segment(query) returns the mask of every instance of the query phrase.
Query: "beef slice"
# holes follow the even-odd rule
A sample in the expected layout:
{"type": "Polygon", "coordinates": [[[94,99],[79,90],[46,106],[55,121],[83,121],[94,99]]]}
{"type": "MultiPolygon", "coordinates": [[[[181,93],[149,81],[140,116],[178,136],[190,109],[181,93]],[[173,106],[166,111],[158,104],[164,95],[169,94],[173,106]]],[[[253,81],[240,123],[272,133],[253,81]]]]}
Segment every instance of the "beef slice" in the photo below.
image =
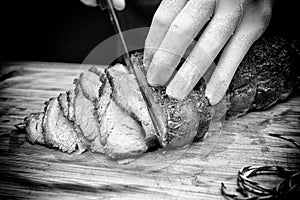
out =
{"type": "Polygon", "coordinates": [[[101,144],[104,145],[106,144],[106,138],[104,133],[106,132],[105,125],[103,125],[104,121],[104,119],[106,116],[106,112],[108,108],[108,107],[112,100],[111,97],[112,93],[112,89],[110,84],[107,78],[106,78],[103,83],[103,88],[101,89],[100,96],[100,101],[98,101],[97,107],[97,111],[98,121],[100,124],[100,131],[101,135],[100,140],[101,144]]]}
{"type": "Polygon", "coordinates": [[[44,138],[42,124],[44,116],[44,113],[42,112],[38,113],[35,113],[31,114],[27,117],[24,119],[25,123],[25,129],[27,133],[27,137],[30,142],[34,144],[35,143],[44,144],[44,138]]]}
{"type": "Polygon", "coordinates": [[[99,125],[97,120],[95,105],[99,95],[98,91],[102,84],[98,76],[91,72],[87,72],[81,74],[79,78],[76,82],[74,105],[75,123],[79,126],[85,138],[90,141],[93,141],[100,133],[99,125]]]}
{"type": "Polygon", "coordinates": [[[42,125],[44,142],[47,145],[53,147],[58,148],[64,152],[72,153],[77,150],[80,152],[84,151],[85,148],[83,146],[80,139],[77,136],[77,134],[71,122],[64,116],[58,101],[56,97],[49,100],[49,101],[45,111],[42,125]]]}
{"type": "Polygon", "coordinates": [[[124,111],[113,101],[111,101],[108,106],[106,110],[105,115],[102,119],[101,123],[101,127],[102,135],[101,133],[102,141],[105,143],[104,148],[105,153],[109,156],[114,159],[133,157],[140,155],[146,151],[147,147],[144,142],[145,134],[143,129],[138,122],[131,117],[128,113],[124,111]]]}
{"type": "Polygon", "coordinates": [[[146,133],[146,137],[150,137],[156,134],[149,114],[148,109],[138,85],[134,75],[126,73],[126,72],[112,68],[107,71],[107,77],[113,89],[113,93],[112,98],[123,110],[128,112],[131,116],[141,123],[142,126],[146,133]]]}
{"type": "Polygon", "coordinates": [[[96,110],[97,112],[97,116],[100,132],[100,134],[96,137],[91,145],[91,150],[94,152],[105,153],[104,148],[104,147],[106,144],[106,137],[105,132],[106,134],[105,126],[103,126],[103,122],[105,117],[106,111],[111,101],[112,88],[111,87],[107,79],[105,78],[103,78],[102,82],[102,86],[100,90],[99,89],[100,94],[100,98],[98,102],[97,100],[96,110]],[[102,127],[101,125],[102,123],[102,127]]]}
{"type": "Polygon", "coordinates": [[[60,93],[58,97],[58,100],[62,111],[64,116],[68,118],[69,108],[67,97],[67,93],[60,93]]]}
{"type": "Polygon", "coordinates": [[[67,94],[68,108],[68,113],[67,118],[72,121],[74,122],[75,121],[75,117],[74,104],[75,94],[74,90],[71,90],[66,93],[67,94]]]}

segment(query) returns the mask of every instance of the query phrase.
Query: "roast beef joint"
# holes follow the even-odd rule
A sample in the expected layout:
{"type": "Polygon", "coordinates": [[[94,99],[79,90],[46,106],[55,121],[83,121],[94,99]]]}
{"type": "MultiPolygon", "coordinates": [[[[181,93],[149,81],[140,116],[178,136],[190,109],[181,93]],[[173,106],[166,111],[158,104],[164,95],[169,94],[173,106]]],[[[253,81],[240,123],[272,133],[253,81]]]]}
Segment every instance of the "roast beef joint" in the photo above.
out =
{"type": "MultiPolygon", "coordinates": [[[[287,41],[281,38],[272,38],[267,41],[262,40],[254,45],[250,50],[240,65],[234,77],[227,94],[219,105],[211,107],[204,93],[205,81],[201,81],[187,97],[182,100],[176,99],[166,95],[164,87],[151,87],[151,91],[162,114],[163,123],[167,131],[165,136],[156,135],[147,107],[135,78],[121,63],[107,69],[92,67],[74,80],[74,89],[61,94],[57,97],[51,99],[45,103],[44,112],[34,113],[25,118],[24,123],[29,142],[55,148],[68,153],[82,153],[88,149],[93,152],[103,153],[113,159],[135,158],[148,151],[153,151],[162,147],[169,148],[179,148],[191,144],[195,141],[201,139],[207,132],[213,117],[218,118],[227,112],[227,118],[239,116],[244,114],[251,110],[268,108],[279,100],[285,100],[299,84],[299,77],[292,66],[297,65],[299,55],[287,41]],[[264,59],[254,59],[260,57],[263,52],[264,59]],[[273,78],[276,74],[277,78],[273,78]]],[[[139,67],[145,72],[141,54],[136,53],[132,57],[133,64],[139,67]]]]}

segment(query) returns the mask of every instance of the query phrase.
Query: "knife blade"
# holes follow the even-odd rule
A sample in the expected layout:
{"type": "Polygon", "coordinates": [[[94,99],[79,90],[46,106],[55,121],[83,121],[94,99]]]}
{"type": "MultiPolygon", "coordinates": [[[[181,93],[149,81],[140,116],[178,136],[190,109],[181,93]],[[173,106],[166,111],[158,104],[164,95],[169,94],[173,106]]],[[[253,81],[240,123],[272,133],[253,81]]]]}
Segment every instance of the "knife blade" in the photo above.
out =
{"type": "MultiPolygon", "coordinates": [[[[144,100],[146,103],[148,110],[155,132],[159,139],[160,143],[163,147],[167,145],[167,140],[166,142],[167,135],[166,122],[166,118],[163,109],[156,103],[150,87],[147,82],[145,77],[141,69],[133,64],[131,60],[127,45],[121,28],[111,0],[101,0],[97,3],[102,10],[107,9],[109,13],[110,19],[113,26],[120,39],[123,48],[125,52],[123,55],[124,60],[126,64],[129,69],[129,72],[132,72],[136,78],[138,85],[144,100]]],[[[150,143],[152,141],[147,141],[150,143]]]]}

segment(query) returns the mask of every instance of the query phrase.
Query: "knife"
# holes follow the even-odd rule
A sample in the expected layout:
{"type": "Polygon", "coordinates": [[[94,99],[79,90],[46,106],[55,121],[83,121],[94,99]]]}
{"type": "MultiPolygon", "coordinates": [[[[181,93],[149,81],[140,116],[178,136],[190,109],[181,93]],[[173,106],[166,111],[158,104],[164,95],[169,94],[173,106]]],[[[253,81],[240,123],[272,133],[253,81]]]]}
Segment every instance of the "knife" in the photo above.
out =
{"type": "MultiPolygon", "coordinates": [[[[156,103],[150,87],[147,82],[145,77],[141,69],[133,64],[130,58],[130,56],[125,39],[116,14],[111,0],[99,0],[98,3],[99,7],[103,10],[107,9],[109,13],[110,19],[113,26],[120,39],[123,49],[124,47],[125,54],[123,54],[124,61],[129,69],[129,72],[132,72],[135,76],[140,90],[144,100],[146,103],[151,120],[154,127],[155,132],[162,147],[165,147],[167,144],[167,140],[166,118],[164,112],[160,106],[156,103]]],[[[146,145],[149,147],[153,145],[153,140],[158,139],[150,137],[145,139],[146,145]]]]}

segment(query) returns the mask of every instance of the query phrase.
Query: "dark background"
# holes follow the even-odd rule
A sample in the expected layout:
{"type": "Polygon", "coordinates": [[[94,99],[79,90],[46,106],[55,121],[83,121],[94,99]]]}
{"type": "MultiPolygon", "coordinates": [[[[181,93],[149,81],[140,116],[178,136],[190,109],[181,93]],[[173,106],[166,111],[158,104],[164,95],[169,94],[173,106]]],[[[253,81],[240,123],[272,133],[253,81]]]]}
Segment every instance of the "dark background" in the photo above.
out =
{"type": "MultiPolygon", "coordinates": [[[[98,8],[89,7],[84,5],[78,0],[53,0],[49,1],[31,0],[8,0],[1,2],[0,16],[1,28],[1,38],[0,36],[1,52],[0,61],[23,61],[30,60],[35,61],[82,62],[86,55],[98,44],[114,33],[109,21],[107,13],[102,11],[98,8]]],[[[274,7],[272,20],[267,32],[268,34],[273,33],[283,34],[289,37],[299,39],[299,32],[298,28],[300,11],[296,1],[289,1],[276,0],[274,7]]]]}
{"type": "Polygon", "coordinates": [[[113,33],[113,29],[110,25],[108,16],[106,12],[102,12],[99,8],[87,7],[78,0],[51,0],[47,1],[33,0],[10,0],[1,5],[1,11],[1,45],[2,51],[1,60],[9,61],[14,60],[54,61],[67,62],[81,62],[91,49],[113,33]]]}

